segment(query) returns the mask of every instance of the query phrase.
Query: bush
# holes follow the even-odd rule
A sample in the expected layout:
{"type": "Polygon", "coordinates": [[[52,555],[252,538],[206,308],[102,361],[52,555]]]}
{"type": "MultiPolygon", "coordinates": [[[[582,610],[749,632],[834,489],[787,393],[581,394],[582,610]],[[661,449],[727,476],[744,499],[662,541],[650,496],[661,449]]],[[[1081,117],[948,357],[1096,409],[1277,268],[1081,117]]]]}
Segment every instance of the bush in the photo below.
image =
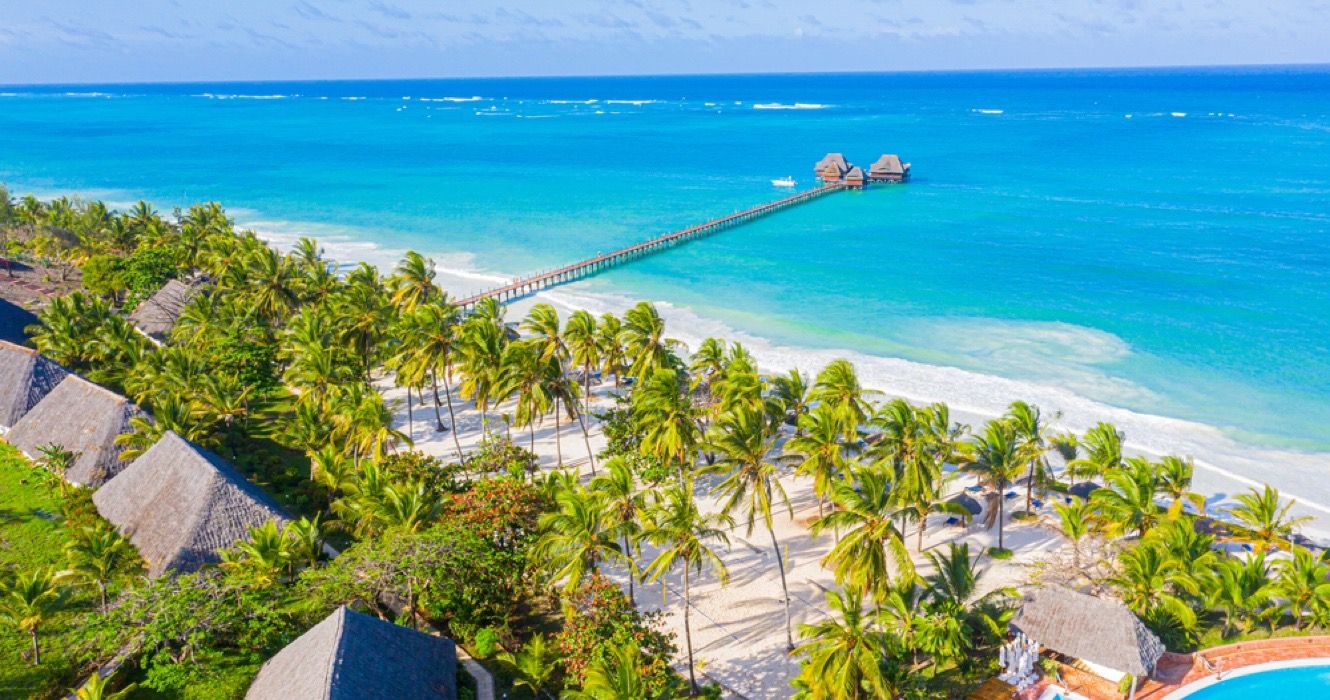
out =
{"type": "Polygon", "coordinates": [[[990,547],[987,552],[993,560],[1009,560],[1014,556],[1014,552],[1010,549],[995,547],[990,547]]]}
{"type": "Polygon", "coordinates": [[[498,652],[500,648],[500,636],[497,630],[491,627],[484,627],[478,631],[475,637],[473,647],[476,656],[482,659],[488,659],[498,652]]]}
{"type": "Polygon", "coordinates": [[[660,630],[662,612],[643,613],[634,607],[616,584],[599,574],[588,579],[569,599],[569,613],[561,630],[555,638],[555,644],[563,659],[568,687],[579,687],[584,682],[586,669],[596,661],[611,662],[613,651],[630,642],[641,649],[641,673],[644,678],[648,697],[674,697],[681,688],[681,680],[670,667],[670,661],[676,651],[672,636],[660,630]]]}
{"type": "Polygon", "coordinates": [[[607,447],[597,455],[604,460],[614,456],[636,454],[642,438],[640,427],[633,417],[628,399],[618,396],[615,407],[603,413],[595,414],[596,418],[601,421],[601,428],[607,439],[607,447]]]}
{"type": "Polygon", "coordinates": [[[533,474],[538,468],[538,459],[535,454],[500,436],[490,436],[481,442],[478,450],[471,455],[467,462],[467,467],[473,472],[481,474],[512,474],[514,469],[533,474]]]}
{"type": "Polygon", "coordinates": [[[93,255],[82,265],[82,284],[89,291],[100,296],[109,297],[127,289],[123,261],[116,257],[108,255],[93,255]]]}
{"type": "Polygon", "coordinates": [[[123,262],[123,278],[125,287],[130,291],[124,307],[128,310],[134,308],[138,303],[152,295],[177,274],[177,262],[171,252],[163,248],[155,248],[141,247],[123,262]]]}

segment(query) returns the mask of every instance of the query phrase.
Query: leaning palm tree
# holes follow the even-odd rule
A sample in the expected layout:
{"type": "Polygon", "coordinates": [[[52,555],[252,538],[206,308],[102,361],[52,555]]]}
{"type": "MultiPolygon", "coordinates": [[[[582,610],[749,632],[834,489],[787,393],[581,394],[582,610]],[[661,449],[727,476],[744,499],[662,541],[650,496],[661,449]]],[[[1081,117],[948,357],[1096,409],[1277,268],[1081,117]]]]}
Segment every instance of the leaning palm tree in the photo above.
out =
{"type": "Polygon", "coordinates": [[[112,528],[90,526],[82,529],[65,548],[69,569],[62,573],[95,585],[99,593],[101,611],[106,612],[108,605],[108,585],[119,563],[132,552],[128,542],[112,528]]]}
{"type": "Polygon", "coordinates": [[[837,482],[832,490],[832,500],[838,508],[813,522],[810,530],[814,536],[829,528],[835,528],[842,533],[841,538],[821,561],[824,566],[831,566],[838,584],[866,591],[879,600],[884,596],[892,579],[892,563],[903,578],[912,578],[914,569],[895,520],[895,502],[888,473],[879,468],[869,466],[852,471],[853,480],[837,482]]]}
{"type": "Polygon", "coordinates": [[[60,601],[60,590],[53,570],[33,570],[30,574],[17,576],[6,588],[0,600],[0,618],[15,626],[19,631],[28,633],[31,645],[33,665],[41,665],[39,637],[40,628],[46,617],[60,601]]]}
{"type": "Polygon", "coordinates": [[[610,503],[600,494],[575,487],[558,495],[558,510],[542,515],[538,524],[542,534],[533,547],[533,557],[549,570],[551,583],[563,582],[564,592],[569,593],[577,589],[585,577],[599,573],[601,563],[607,561],[631,560],[616,541],[616,531],[610,512],[610,503]]]}
{"type": "Polygon", "coordinates": [[[644,538],[660,548],[659,555],[643,570],[648,581],[654,582],[678,568],[682,570],[683,615],[691,691],[695,695],[698,690],[695,673],[690,621],[692,573],[701,574],[706,570],[712,571],[723,586],[729,583],[729,571],[710,543],[730,544],[726,531],[735,525],[733,518],[724,514],[704,514],[700,510],[694,496],[692,482],[687,480],[683,483],[669,488],[652,514],[644,538]]]}
{"type": "Polygon", "coordinates": [[[634,576],[632,570],[637,567],[635,557],[641,555],[637,543],[642,530],[640,523],[641,515],[647,506],[645,496],[638,488],[631,468],[623,456],[616,456],[605,462],[605,472],[591,480],[590,489],[605,500],[610,527],[618,533],[622,553],[629,559],[630,571],[628,578],[630,602],[635,605],[634,576]]]}
{"type": "Polygon", "coordinates": [[[1289,512],[1296,503],[1293,499],[1283,502],[1277,489],[1267,484],[1258,492],[1253,488],[1247,493],[1236,496],[1240,504],[1230,512],[1239,522],[1243,529],[1234,539],[1249,543],[1261,551],[1267,551],[1273,548],[1286,548],[1291,537],[1300,525],[1311,520],[1311,516],[1290,516],[1289,512]]]}
{"type": "Polygon", "coordinates": [[[844,592],[828,591],[826,595],[827,606],[833,614],[819,623],[800,625],[800,636],[808,641],[798,648],[799,654],[807,659],[800,672],[800,683],[810,690],[811,697],[829,700],[866,700],[870,698],[887,698],[895,696],[893,685],[883,669],[883,660],[888,657],[892,646],[888,637],[872,624],[872,614],[864,609],[864,590],[850,585],[844,592]]]}
{"type": "Polygon", "coordinates": [[[789,516],[793,519],[793,509],[774,465],[767,457],[773,452],[778,433],[777,427],[762,410],[742,406],[722,415],[713,427],[709,448],[720,455],[720,461],[709,470],[728,475],[712,491],[723,499],[722,512],[730,516],[739,511],[745,519],[746,535],[750,537],[759,517],[769,533],[782,586],[787,638],[787,650],[794,650],[793,631],[784,559],[773,525],[773,505],[782,503],[789,516]]]}
{"type": "Polygon", "coordinates": [[[982,435],[976,437],[973,446],[974,451],[970,463],[965,466],[965,470],[973,472],[995,493],[998,503],[997,521],[998,529],[998,549],[1004,549],[1005,489],[1017,478],[1026,465],[1015,428],[1010,422],[1002,419],[994,419],[987,424],[982,435]]]}

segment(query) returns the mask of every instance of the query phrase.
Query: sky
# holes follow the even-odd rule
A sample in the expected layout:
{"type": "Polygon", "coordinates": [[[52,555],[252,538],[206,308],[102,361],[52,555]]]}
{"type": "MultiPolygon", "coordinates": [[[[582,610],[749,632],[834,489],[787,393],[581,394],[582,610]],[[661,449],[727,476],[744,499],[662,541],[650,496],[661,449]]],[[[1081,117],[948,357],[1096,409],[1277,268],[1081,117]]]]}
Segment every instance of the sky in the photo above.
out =
{"type": "Polygon", "coordinates": [[[207,0],[0,0],[0,84],[564,75],[862,71],[1303,63],[1330,63],[1330,0],[207,0]]]}

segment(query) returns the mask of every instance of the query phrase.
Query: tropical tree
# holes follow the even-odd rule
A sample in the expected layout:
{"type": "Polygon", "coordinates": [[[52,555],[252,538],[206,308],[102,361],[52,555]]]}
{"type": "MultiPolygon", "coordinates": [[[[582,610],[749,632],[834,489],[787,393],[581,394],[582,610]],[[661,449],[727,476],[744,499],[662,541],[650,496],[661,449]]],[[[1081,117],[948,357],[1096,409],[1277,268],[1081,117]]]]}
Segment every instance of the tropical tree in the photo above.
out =
{"type": "Polygon", "coordinates": [[[269,588],[282,581],[291,569],[294,555],[290,540],[273,519],[261,525],[250,528],[249,537],[237,543],[231,549],[222,551],[222,567],[256,588],[269,588]]]}
{"type": "Polygon", "coordinates": [[[796,437],[801,436],[804,428],[799,420],[810,411],[811,387],[806,376],[797,369],[791,369],[787,373],[774,375],[771,379],[771,391],[772,397],[781,410],[782,419],[794,425],[796,429],[796,437]]]}
{"type": "Polygon", "coordinates": [[[602,374],[612,374],[615,378],[615,389],[619,388],[627,360],[627,352],[624,341],[622,323],[618,317],[607,312],[601,317],[596,334],[602,374]]]}
{"type": "Polygon", "coordinates": [[[1047,454],[1054,449],[1050,441],[1049,429],[1038,406],[1031,405],[1023,401],[1015,401],[1009,407],[1005,417],[1014,427],[1023,457],[1028,463],[1026,501],[1025,508],[1026,512],[1031,512],[1035,482],[1046,480],[1049,470],[1047,454]]]}
{"type": "Polygon", "coordinates": [[[1081,545],[1094,529],[1096,520],[1096,514],[1093,505],[1077,497],[1072,497],[1070,503],[1054,503],[1054,509],[1058,517],[1056,527],[1058,531],[1072,546],[1074,567],[1078,573],[1082,571],[1081,560],[1081,545]]]}
{"type": "Polygon", "coordinates": [[[641,449],[645,454],[655,458],[662,464],[675,467],[681,475],[685,467],[692,462],[703,435],[698,420],[698,410],[687,395],[679,372],[666,368],[658,368],[632,393],[633,416],[642,432],[641,449]]]}
{"type": "Polygon", "coordinates": [[[819,517],[824,516],[826,502],[836,479],[846,471],[846,449],[842,439],[841,425],[830,405],[821,404],[798,418],[799,432],[785,443],[784,452],[786,456],[797,460],[796,473],[813,478],[813,491],[818,500],[819,517]]]}
{"type": "Polygon", "coordinates": [[[646,499],[638,488],[631,468],[624,456],[616,456],[605,462],[605,472],[591,480],[590,490],[604,499],[610,528],[618,533],[622,554],[629,559],[630,573],[628,577],[630,602],[635,606],[634,579],[633,571],[636,567],[636,557],[641,553],[637,543],[642,531],[640,519],[646,508],[646,499]]]}
{"type": "Polygon", "coordinates": [[[79,531],[73,540],[68,543],[65,548],[69,569],[61,573],[95,585],[99,593],[101,611],[106,612],[108,604],[108,585],[119,563],[128,556],[132,556],[132,550],[127,542],[114,530],[108,527],[88,526],[79,531]]]}
{"type": "Polygon", "coordinates": [[[1273,585],[1273,593],[1288,609],[1293,619],[1295,628],[1301,629],[1308,614],[1326,606],[1330,601],[1330,566],[1306,548],[1294,547],[1292,559],[1282,560],[1276,564],[1277,576],[1273,585]]]}
{"type": "Polygon", "coordinates": [[[588,666],[581,688],[567,691],[561,696],[566,700],[653,700],[668,696],[650,693],[646,679],[641,672],[641,649],[637,643],[627,643],[613,648],[607,657],[598,657],[588,666]]]}
{"type": "Polygon", "coordinates": [[[893,649],[892,641],[871,623],[872,615],[864,609],[864,589],[849,585],[843,592],[831,591],[826,592],[826,604],[832,615],[817,623],[800,625],[800,636],[807,641],[796,650],[804,659],[799,678],[814,698],[830,700],[855,700],[894,697],[896,688],[883,670],[883,662],[893,649]]]}
{"type": "Polygon", "coordinates": [[[1194,465],[1191,459],[1170,455],[1162,458],[1155,468],[1158,480],[1158,493],[1170,499],[1169,515],[1173,518],[1180,516],[1184,504],[1189,503],[1200,513],[1205,513],[1205,498],[1200,494],[1191,491],[1194,469],[1194,465]]]}
{"type": "Polygon", "coordinates": [[[1077,444],[1085,453],[1084,457],[1072,460],[1068,464],[1068,470],[1072,475],[1092,480],[1105,478],[1109,474],[1123,465],[1123,450],[1124,434],[1111,424],[1102,421],[1087,431],[1077,444]]]}
{"type": "Polygon", "coordinates": [[[459,390],[462,396],[474,401],[481,414],[485,433],[489,432],[487,414],[489,407],[510,395],[498,391],[504,380],[504,357],[508,340],[497,305],[481,303],[463,324],[460,347],[461,362],[460,367],[463,377],[459,390]]]}
{"type": "Polygon", "coordinates": [[[552,362],[542,356],[541,348],[531,341],[518,341],[510,344],[503,352],[501,371],[495,390],[495,396],[516,396],[515,421],[517,425],[526,426],[530,434],[530,449],[535,452],[535,424],[550,408],[552,401],[549,391],[548,376],[551,370],[552,362]]]}
{"type": "Polygon", "coordinates": [[[892,579],[891,564],[895,566],[901,577],[908,579],[913,576],[913,565],[894,520],[895,503],[888,474],[879,468],[869,466],[852,471],[853,481],[840,481],[832,487],[832,500],[838,507],[812,523],[811,531],[814,536],[829,528],[836,528],[843,535],[822,560],[822,565],[832,567],[837,584],[869,592],[879,601],[886,593],[892,579]]]}
{"type": "Polygon", "coordinates": [[[625,354],[630,364],[629,371],[639,384],[662,369],[678,367],[679,361],[674,351],[683,347],[681,342],[665,336],[665,323],[654,306],[647,302],[640,302],[625,313],[621,334],[624,340],[625,354]]]}
{"type": "Polygon", "coordinates": [[[878,392],[863,389],[859,382],[856,371],[852,363],[844,359],[836,359],[818,373],[813,387],[809,394],[809,400],[828,404],[841,425],[841,429],[847,443],[855,442],[858,438],[859,426],[867,420],[871,409],[864,397],[878,392]]]}
{"type": "Polygon", "coordinates": [[[505,650],[498,655],[498,660],[504,664],[513,677],[513,687],[518,688],[526,688],[534,698],[541,698],[546,692],[546,688],[552,684],[558,668],[557,650],[549,645],[543,634],[534,634],[516,655],[505,650]]]}
{"type": "Polygon", "coordinates": [[[1238,628],[1244,633],[1249,631],[1254,620],[1263,606],[1270,601],[1275,589],[1269,577],[1270,569],[1264,554],[1257,552],[1245,561],[1235,558],[1226,558],[1220,561],[1206,581],[1204,595],[1207,605],[1218,609],[1223,613],[1222,633],[1226,636],[1231,629],[1238,628]]]}
{"type": "Polygon", "coordinates": [[[998,504],[997,522],[998,528],[998,548],[1004,550],[1005,491],[1025,467],[1025,460],[1015,428],[1008,420],[996,419],[988,422],[983,433],[974,440],[971,462],[963,468],[976,474],[996,496],[998,504]]]}
{"type": "Polygon", "coordinates": [[[72,691],[74,700],[127,700],[132,693],[138,689],[138,683],[130,683],[115,693],[110,691],[114,676],[114,672],[103,677],[99,671],[91,674],[87,682],[81,687],[72,691]]]}
{"type": "Polygon", "coordinates": [[[39,570],[24,575],[20,574],[6,587],[0,600],[0,618],[29,635],[34,665],[41,665],[39,637],[40,628],[46,617],[60,602],[60,590],[54,573],[51,569],[39,570]]]}
{"type": "Polygon", "coordinates": [[[460,462],[464,460],[456,428],[456,416],[452,398],[451,376],[460,332],[459,313],[456,307],[441,299],[416,303],[413,310],[402,315],[400,321],[401,342],[396,353],[389,361],[389,365],[410,376],[421,377],[428,375],[433,387],[437,431],[445,431],[440,412],[439,380],[442,375],[447,407],[453,432],[454,445],[460,462]]]}
{"type": "Polygon", "coordinates": [[[407,251],[402,261],[398,263],[393,276],[388,282],[392,289],[391,303],[404,313],[410,313],[422,304],[434,300],[441,292],[434,282],[436,274],[434,260],[425,258],[415,251],[407,251]]]}
{"type": "Polygon", "coordinates": [[[1106,580],[1121,596],[1125,605],[1148,621],[1175,626],[1186,632],[1194,630],[1197,623],[1195,612],[1187,605],[1181,594],[1197,595],[1200,590],[1199,582],[1187,572],[1186,567],[1169,554],[1165,548],[1154,542],[1144,542],[1121,553],[1117,559],[1118,571],[1106,580]]]}
{"type": "Polygon", "coordinates": [[[1285,548],[1298,526],[1311,520],[1311,516],[1290,516],[1289,512],[1295,504],[1294,500],[1282,501],[1278,491],[1266,483],[1260,492],[1253,488],[1247,493],[1236,495],[1239,505],[1231,510],[1231,515],[1242,525],[1242,531],[1236,535],[1235,540],[1249,543],[1259,551],[1264,552],[1276,547],[1285,548]]]}
{"type": "Polygon", "coordinates": [[[1091,494],[1090,500],[1104,513],[1106,522],[1116,531],[1135,530],[1138,536],[1143,536],[1160,520],[1163,510],[1154,500],[1159,488],[1159,481],[1153,465],[1143,458],[1128,458],[1122,467],[1114,470],[1106,475],[1107,488],[1098,489],[1091,494]]]}
{"type": "Polygon", "coordinates": [[[693,695],[698,691],[695,673],[690,621],[691,613],[691,589],[692,575],[710,570],[724,586],[729,583],[729,573],[724,563],[712,547],[711,543],[729,544],[727,530],[735,525],[733,518],[725,514],[702,514],[696,502],[691,481],[686,481],[667,490],[651,514],[644,538],[659,548],[658,556],[643,570],[648,581],[654,582],[676,569],[682,570],[683,616],[690,685],[693,695]]]}
{"type": "Polygon", "coordinates": [[[595,316],[584,310],[578,310],[569,316],[563,332],[563,337],[572,363],[582,369],[584,405],[582,409],[584,413],[590,413],[592,400],[591,381],[595,369],[599,366],[602,359],[601,339],[598,334],[598,328],[595,316]]]}
{"type": "Polygon", "coordinates": [[[577,487],[563,492],[558,496],[558,510],[541,516],[539,523],[542,534],[531,551],[536,560],[550,571],[552,583],[564,582],[564,591],[569,594],[580,586],[584,577],[599,573],[601,561],[627,561],[631,565],[631,560],[616,540],[616,532],[607,500],[599,494],[577,487]]]}

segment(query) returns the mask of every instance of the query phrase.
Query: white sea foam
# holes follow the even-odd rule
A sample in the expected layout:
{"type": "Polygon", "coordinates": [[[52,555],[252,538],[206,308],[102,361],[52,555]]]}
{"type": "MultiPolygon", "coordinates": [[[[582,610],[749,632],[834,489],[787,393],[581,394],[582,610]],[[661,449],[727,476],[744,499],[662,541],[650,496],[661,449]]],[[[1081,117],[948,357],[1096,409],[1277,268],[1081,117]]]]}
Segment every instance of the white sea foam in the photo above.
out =
{"type": "Polygon", "coordinates": [[[1187,112],[1170,112],[1170,116],[1177,118],[1183,118],[1187,116],[1187,112]]]}
{"type": "Polygon", "coordinates": [[[219,100],[277,100],[295,98],[302,96],[298,94],[286,95],[288,94],[267,94],[263,95],[249,94],[227,94],[201,93],[190,96],[219,100]]]}
{"type": "Polygon", "coordinates": [[[367,98],[363,96],[344,96],[339,99],[346,101],[362,101],[367,98]]]}
{"type": "Polygon", "coordinates": [[[974,113],[989,115],[999,115],[1004,114],[1004,110],[1000,109],[978,108],[970,110],[974,113]]]}
{"type": "MultiPolygon", "coordinates": [[[[791,104],[773,102],[769,103],[757,103],[751,106],[753,109],[764,110],[816,110],[828,108],[830,105],[818,103],[806,103],[798,102],[791,104]]],[[[741,104],[739,101],[735,104],[741,104]]]]}
{"type": "Polygon", "coordinates": [[[540,103],[547,104],[563,105],[576,104],[591,105],[600,102],[596,99],[576,100],[550,99],[552,100],[545,100],[540,103]]]}
{"type": "Polygon", "coordinates": [[[449,96],[440,98],[437,101],[461,103],[470,102],[476,102],[484,100],[485,98],[479,96],[459,97],[449,96]]]}
{"type": "Polygon", "coordinates": [[[104,92],[65,92],[62,96],[71,97],[102,98],[108,98],[116,96],[112,94],[104,92]]]}
{"type": "Polygon", "coordinates": [[[628,105],[641,106],[649,104],[655,104],[661,102],[658,100],[649,100],[651,99],[639,100],[607,99],[604,103],[609,104],[628,105]]]}

